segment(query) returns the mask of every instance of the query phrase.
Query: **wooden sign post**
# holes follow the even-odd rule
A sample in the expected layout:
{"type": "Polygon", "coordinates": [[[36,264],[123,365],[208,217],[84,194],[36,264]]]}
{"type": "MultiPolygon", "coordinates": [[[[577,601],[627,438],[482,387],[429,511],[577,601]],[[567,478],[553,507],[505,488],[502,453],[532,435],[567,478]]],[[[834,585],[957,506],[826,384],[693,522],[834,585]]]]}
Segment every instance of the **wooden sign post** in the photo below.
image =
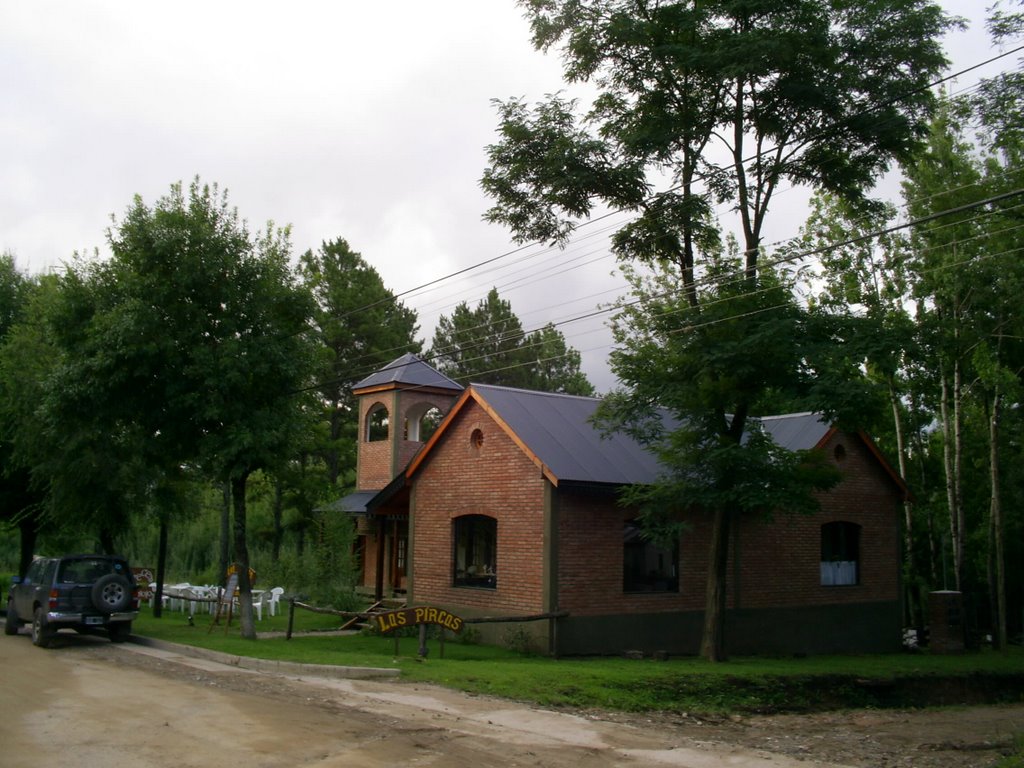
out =
{"type": "Polygon", "coordinates": [[[227,614],[225,626],[225,634],[230,626],[233,612],[234,595],[238,588],[238,573],[233,565],[228,571],[227,584],[223,591],[219,591],[215,615],[208,632],[212,631],[213,626],[218,625],[225,602],[227,603],[227,614]]]}
{"type": "MultiPolygon", "coordinates": [[[[431,624],[441,627],[441,656],[443,659],[444,632],[449,630],[455,633],[460,633],[464,626],[464,620],[444,609],[433,607],[416,607],[382,613],[374,617],[379,631],[384,634],[409,626],[419,626],[419,645],[418,654],[421,659],[427,657],[428,649],[426,645],[426,627],[431,624]]],[[[398,635],[395,634],[395,654],[398,655],[398,635]]]]}

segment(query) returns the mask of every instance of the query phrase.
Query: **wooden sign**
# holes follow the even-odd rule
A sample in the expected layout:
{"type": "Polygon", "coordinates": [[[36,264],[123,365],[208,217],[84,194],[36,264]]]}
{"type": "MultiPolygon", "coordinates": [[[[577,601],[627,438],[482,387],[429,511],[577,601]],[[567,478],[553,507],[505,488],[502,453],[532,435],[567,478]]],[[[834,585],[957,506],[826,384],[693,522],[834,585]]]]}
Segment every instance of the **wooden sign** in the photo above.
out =
{"type": "Polygon", "coordinates": [[[379,631],[386,633],[408,626],[428,624],[435,624],[456,633],[460,633],[464,625],[463,619],[443,609],[432,607],[415,607],[378,614],[375,618],[379,631]]]}
{"type": "Polygon", "coordinates": [[[138,596],[140,601],[151,600],[154,596],[154,577],[151,569],[142,567],[132,567],[132,571],[138,588],[138,596]]]}

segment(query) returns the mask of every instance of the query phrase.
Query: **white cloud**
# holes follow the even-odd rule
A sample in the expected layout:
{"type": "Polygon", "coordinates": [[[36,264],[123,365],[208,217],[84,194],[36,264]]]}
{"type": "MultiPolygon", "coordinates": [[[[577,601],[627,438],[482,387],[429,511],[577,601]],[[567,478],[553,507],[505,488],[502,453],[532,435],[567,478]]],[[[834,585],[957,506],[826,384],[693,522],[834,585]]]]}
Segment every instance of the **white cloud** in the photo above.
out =
{"type": "MultiPolygon", "coordinates": [[[[562,88],[558,58],[533,51],[526,22],[512,0],[394,0],[390,3],[222,1],[183,0],[172,5],[118,0],[53,0],[43,3],[4,3],[0,9],[0,179],[0,248],[14,252],[23,267],[39,272],[69,258],[74,251],[103,245],[110,214],[120,215],[138,193],[151,203],[177,181],[195,177],[227,187],[241,214],[256,228],[269,219],[292,226],[296,254],[342,236],[382,273],[390,289],[400,292],[513,249],[507,231],[480,221],[488,203],[477,186],[497,121],[490,99],[522,96],[531,101],[562,88]]],[[[437,313],[463,299],[473,304],[493,285],[509,284],[507,297],[528,328],[583,312],[613,298],[610,259],[590,266],[537,267],[537,282],[490,271],[449,283],[443,289],[406,303],[424,311],[423,326],[428,338],[437,313]]],[[[599,320],[563,326],[569,342],[582,350],[588,374],[604,388],[610,383],[604,363],[610,341],[599,320]]],[[[970,34],[952,35],[957,64],[975,63],[988,48],[979,26],[970,34]]],[[[972,0],[948,0],[952,11],[979,19],[984,11],[972,0]]],[[[788,214],[772,238],[793,235],[802,217],[788,214]]],[[[578,258],[586,245],[560,259],[578,258]]]]}

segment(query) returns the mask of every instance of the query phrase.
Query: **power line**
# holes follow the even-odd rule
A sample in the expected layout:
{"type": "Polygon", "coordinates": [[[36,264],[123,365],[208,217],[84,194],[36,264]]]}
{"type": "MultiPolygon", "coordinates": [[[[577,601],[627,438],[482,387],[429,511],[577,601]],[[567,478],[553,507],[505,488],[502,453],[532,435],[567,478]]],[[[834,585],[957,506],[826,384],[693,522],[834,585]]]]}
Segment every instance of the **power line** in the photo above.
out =
{"type": "MultiPolygon", "coordinates": [[[[342,315],[339,319],[373,308],[389,301],[394,301],[445,281],[495,263],[533,247],[542,246],[540,242],[532,242],[518,247],[401,292],[390,298],[385,298],[352,310],[342,315]]],[[[853,115],[848,116],[845,120],[865,116],[876,110],[889,106],[923,91],[934,88],[948,81],[973,71],[1023,50],[1023,45],[945,76],[923,86],[911,90],[874,105],[869,105],[853,115]]],[[[626,213],[621,209],[615,209],[575,225],[576,230],[586,227],[620,213],[626,213]]],[[[803,142],[829,135],[829,129],[821,129],[806,136],[794,138],[793,142],[803,142]]],[[[747,163],[778,150],[776,146],[761,150],[740,162],[747,163]]],[[[647,204],[680,188],[679,184],[664,191],[650,196],[643,204],[647,204]]],[[[698,174],[701,180],[706,180],[706,174],[698,174]]]]}
{"type": "MultiPolygon", "coordinates": [[[[530,243],[482,261],[433,280],[398,294],[350,311],[340,317],[343,318],[357,312],[365,310],[397,299],[403,296],[408,296],[457,276],[465,274],[485,266],[495,264],[504,259],[543,244],[537,243],[530,243]]],[[[931,88],[1003,58],[1024,49],[1024,45],[992,57],[984,61],[946,76],[918,89],[906,93],[882,103],[871,105],[856,114],[863,115],[897,102],[910,96],[925,88],[931,88]]],[[[591,219],[578,225],[577,230],[594,225],[624,211],[618,210],[612,210],[602,215],[591,219]]],[[[594,316],[604,314],[614,310],[606,309],[571,317],[557,323],[556,327],[594,316]]],[[[550,246],[546,246],[540,252],[517,259],[516,263],[521,264],[542,254],[553,250],[550,246]]],[[[753,160],[773,150],[767,149],[748,158],[744,162],[753,160]]],[[[652,196],[648,201],[655,200],[660,195],[666,194],[676,188],[671,188],[666,191],[652,196]]],[[[794,255],[773,262],[778,265],[792,259],[794,255]]],[[[855,239],[849,242],[839,244],[835,247],[840,247],[858,241],[855,239]]],[[[539,281],[544,278],[538,277],[527,284],[539,281]]],[[[869,234],[862,237],[863,240],[873,236],[869,234]]],[[[815,133],[801,140],[813,138],[815,133]]],[[[889,231],[894,231],[901,227],[895,227],[889,231]]]]}
{"type": "MultiPolygon", "coordinates": [[[[927,223],[938,219],[973,210],[1024,194],[1024,187],[1012,191],[924,216],[914,220],[879,229],[838,242],[793,253],[762,266],[769,267],[800,260],[832,250],[864,242],[870,239],[927,223]]],[[[663,298],[679,293],[683,289],[673,289],[658,295],[643,297],[604,308],[573,316],[557,323],[547,324],[556,328],[587,319],[620,311],[652,299],[663,298]]],[[[351,376],[318,383],[299,391],[310,391],[334,384],[350,381],[351,376]]],[[[725,302],[751,296],[753,292],[747,291],[717,301],[725,302]]],[[[453,350],[448,349],[422,358],[426,361],[437,360],[453,350]]],[[[549,326],[545,326],[515,334],[515,338],[524,338],[549,326]]],[[[743,270],[736,270],[733,274],[733,282],[743,282],[743,270]]],[[[486,341],[482,341],[475,345],[469,344],[464,350],[479,348],[486,341]]],[[[475,358],[465,358],[463,362],[475,362],[486,358],[482,356],[475,358]]],[[[709,322],[722,322],[731,318],[715,318],[709,322]]],[[[698,322],[688,327],[695,329],[702,327],[702,323],[698,322]]],[[[375,371],[366,369],[364,376],[355,376],[357,380],[375,371]]],[[[707,284],[709,280],[703,279],[699,284],[707,284]]]]}

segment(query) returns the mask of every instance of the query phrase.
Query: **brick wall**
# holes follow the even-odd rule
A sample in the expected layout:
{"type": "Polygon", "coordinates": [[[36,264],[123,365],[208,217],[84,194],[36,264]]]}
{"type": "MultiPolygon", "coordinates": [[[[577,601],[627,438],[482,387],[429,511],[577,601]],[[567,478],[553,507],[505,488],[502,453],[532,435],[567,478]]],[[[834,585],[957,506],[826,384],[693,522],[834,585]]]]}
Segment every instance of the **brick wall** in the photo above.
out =
{"type": "Polygon", "coordinates": [[[424,404],[435,406],[445,413],[452,407],[456,393],[444,394],[419,390],[401,390],[395,389],[362,396],[359,400],[359,436],[357,466],[357,489],[362,490],[375,490],[384,488],[396,475],[404,469],[423,443],[404,439],[406,422],[410,410],[418,408],[424,404]],[[383,405],[389,412],[389,435],[387,440],[367,442],[365,436],[367,414],[378,405],[383,405]]]}
{"type": "Polygon", "coordinates": [[[454,608],[465,615],[537,613],[543,610],[543,560],[544,480],[539,469],[475,402],[467,402],[415,478],[412,501],[413,599],[418,604],[435,603],[454,608]],[[496,590],[452,586],[453,520],[461,515],[488,515],[497,519],[496,590]],[[482,436],[482,444],[477,447],[471,438],[476,429],[482,436]]]}
{"type": "MultiPolygon", "coordinates": [[[[842,445],[846,455],[838,465],[844,477],[837,487],[821,495],[821,512],[811,516],[776,513],[770,522],[749,516],[733,528],[728,581],[729,608],[753,609],[861,603],[899,600],[899,499],[893,483],[858,437],[840,434],[834,435],[826,449],[833,458],[836,445],[842,445]],[[820,583],[820,525],[841,520],[861,525],[859,585],[822,587],[820,583]]],[[[610,499],[564,494],[560,497],[558,579],[559,607],[573,615],[640,614],[704,609],[710,519],[694,515],[680,542],[680,589],[678,593],[624,593],[622,588],[623,552],[622,527],[629,513],[610,499]]]]}
{"type": "Polygon", "coordinates": [[[359,490],[375,490],[384,488],[394,477],[393,467],[393,439],[396,422],[395,391],[387,391],[359,398],[359,426],[357,456],[357,481],[356,485],[359,490]],[[366,441],[366,427],[367,415],[379,405],[383,405],[388,410],[389,426],[389,439],[370,442],[366,441]]]}
{"type": "Polygon", "coordinates": [[[394,474],[404,469],[425,441],[413,441],[404,439],[405,424],[411,410],[415,409],[419,410],[422,406],[438,408],[441,412],[446,414],[451,408],[457,398],[458,393],[449,394],[425,393],[419,390],[401,391],[399,398],[400,419],[397,423],[401,425],[403,430],[403,438],[399,442],[397,466],[394,474]]]}
{"type": "Polygon", "coordinates": [[[753,519],[746,521],[739,532],[738,551],[741,608],[859,603],[899,599],[900,573],[900,498],[892,481],[860,438],[837,432],[824,448],[843,474],[841,482],[830,491],[819,495],[821,511],[811,516],[776,514],[772,522],[753,519]],[[836,521],[852,522],[861,526],[859,553],[859,584],[847,586],[822,586],[820,582],[820,529],[823,524],[836,521]],[[845,455],[840,461],[835,458],[837,448],[845,455]]]}

